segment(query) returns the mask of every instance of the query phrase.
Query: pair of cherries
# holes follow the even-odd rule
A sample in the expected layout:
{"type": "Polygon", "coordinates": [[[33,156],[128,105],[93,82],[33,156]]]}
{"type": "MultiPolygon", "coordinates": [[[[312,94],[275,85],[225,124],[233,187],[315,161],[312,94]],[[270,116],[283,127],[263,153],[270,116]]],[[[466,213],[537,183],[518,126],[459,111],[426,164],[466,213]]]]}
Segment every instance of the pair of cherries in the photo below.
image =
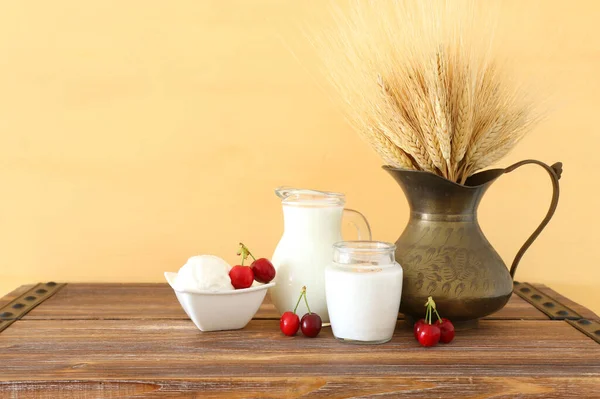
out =
{"type": "Polygon", "coordinates": [[[425,318],[417,321],[414,325],[414,336],[422,346],[429,347],[437,345],[438,342],[449,343],[454,339],[455,333],[455,329],[451,321],[445,318],[441,318],[436,309],[436,305],[432,297],[430,295],[425,305],[427,308],[425,318]],[[437,317],[436,323],[432,323],[432,314],[435,313],[437,317]]]}
{"type": "Polygon", "coordinates": [[[315,338],[321,330],[322,326],[322,321],[319,315],[310,311],[310,308],[306,296],[306,288],[304,285],[296,305],[293,311],[287,311],[281,316],[280,323],[280,330],[287,336],[294,336],[300,328],[302,332],[306,337],[315,338]],[[299,303],[303,297],[308,311],[301,319],[296,313],[299,303]]]}
{"type": "Polygon", "coordinates": [[[261,283],[269,283],[275,277],[276,273],[275,268],[269,260],[265,258],[260,258],[256,259],[249,250],[243,243],[240,243],[240,249],[237,254],[242,257],[241,264],[231,268],[229,275],[232,284],[235,289],[242,289],[249,288],[252,284],[254,280],[261,283]],[[249,255],[253,260],[250,266],[244,266],[244,262],[249,255]]]}

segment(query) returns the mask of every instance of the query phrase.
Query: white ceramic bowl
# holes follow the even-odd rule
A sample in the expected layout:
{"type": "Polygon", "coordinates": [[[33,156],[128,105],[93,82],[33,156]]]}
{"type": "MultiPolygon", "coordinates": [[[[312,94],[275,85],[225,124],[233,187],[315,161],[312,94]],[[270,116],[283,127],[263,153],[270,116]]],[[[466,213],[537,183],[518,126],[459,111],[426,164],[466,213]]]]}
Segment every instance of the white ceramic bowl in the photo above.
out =
{"type": "Polygon", "coordinates": [[[197,291],[181,291],[176,288],[175,281],[177,273],[165,272],[165,278],[173,289],[183,309],[200,331],[209,331],[232,330],[244,328],[256,313],[263,301],[268,288],[275,286],[274,282],[256,285],[249,288],[219,292],[197,291]]]}

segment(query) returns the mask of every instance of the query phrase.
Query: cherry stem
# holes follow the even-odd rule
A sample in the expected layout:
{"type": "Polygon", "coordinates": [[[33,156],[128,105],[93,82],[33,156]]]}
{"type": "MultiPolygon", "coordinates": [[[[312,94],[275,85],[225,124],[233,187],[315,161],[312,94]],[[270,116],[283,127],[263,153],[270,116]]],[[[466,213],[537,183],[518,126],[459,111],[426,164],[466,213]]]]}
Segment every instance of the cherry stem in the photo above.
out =
{"type": "MultiPolygon", "coordinates": [[[[436,305],[432,297],[430,297],[432,296],[428,297],[428,301],[427,304],[435,313],[440,323],[442,322],[442,319],[437,310],[436,305]]],[[[433,316],[431,313],[430,318],[434,317],[433,316]]]]}
{"type": "Polygon", "coordinates": [[[238,250],[237,255],[241,255],[242,257],[241,264],[243,267],[244,263],[244,262],[248,256],[248,255],[252,257],[253,260],[257,260],[256,259],[251,253],[247,247],[242,243],[241,242],[239,243],[240,247],[239,252],[238,250]]]}
{"type": "Polygon", "coordinates": [[[302,294],[304,297],[305,303],[308,310],[309,315],[310,314],[312,313],[308,304],[307,298],[306,295],[306,288],[304,285],[302,289],[302,294]]]}
{"type": "Polygon", "coordinates": [[[429,296],[425,305],[427,309],[426,310],[425,320],[427,324],[432,324],[433,313],[434,311],[436,315],[441,324],[442,320],[442,319],[437,311],[435,302],[431,296],[429,296]]]}
{"type": "Polygon", "coordinates": [[[241,251],[246,253],[246,257],[247,256],[249,255],[253,260],[257,260],[256,259],[250,251],[247,246],[246,246],[242,243],[240,243],[241,249],[241,251]]]}
{"type": "Polygon", "coordinates": [[[293,313],[296,314],[297,309],[302,298],[305,294],[306,290],[304,286],[299,297],[296,305],[294,309],[293,313]]]}

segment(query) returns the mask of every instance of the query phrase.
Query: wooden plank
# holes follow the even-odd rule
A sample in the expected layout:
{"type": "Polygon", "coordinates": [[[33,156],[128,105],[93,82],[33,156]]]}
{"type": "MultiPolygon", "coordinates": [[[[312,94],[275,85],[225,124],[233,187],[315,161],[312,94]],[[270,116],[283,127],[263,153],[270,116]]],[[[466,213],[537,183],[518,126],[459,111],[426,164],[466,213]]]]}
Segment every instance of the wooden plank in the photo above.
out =
{"type": "Polygon", "coordinates": [[[96,382],[65,379],[51,383],[47,381],[37,382],[0,382],[0,394],[23,399],[47,399],[118,398],[141,397],[147,398],[198,397],[211,399],[272,398],[322,398],[335,399],[363,397],[420,399],[443,398],[469,399],[478,398],[534,398],[555,399],[582,398],[591,399],[598,398],[597,388],[600,383],[599,378],[574,377],[546,379],[531,377],[457,377],[453,378],[432,376],[400,377],[362,377],[324,375],[316,377],[284,377],[266,378],[262,377],[250,378],[246,377],[218,378],[203,378],[197,377],[184,380],[160,380],[104,381],[96,382]]]}
{"type": "Polygon", "coordinates": [[[543,284],[536,284],[532,284],[532,285],[547,295],[566,306],[572,309],[582,316],[587,319],[600,319],[600,317],[593,312],[589,309],[579,304],[560,294],[552,289],[548,287],[543,284]]]}
{"type": "Polygon", "coordinates": [[[254,320],[243,330],[201,334],[188,320],[19,320],[0,336],[0,394],[33,387],[29,393],[42,391],[48,398],[53,393],[77,389],[91,392],[88,397],[97,397],[99,390],[121,394],[122,390],[132,393],[144,393],[168,396],[176,391],[193,392],[206,391],[214,397],[295,397],[305,394],[316,397],[339,397],[401,393],[413,398],[430,398],[446,394],[456,398],[502,396],[558,398],[595,397],[600,379],[600,346],[563,321],[511,320],[484,320],[478,329],[459,332],[453,343],[425,349],[419,346],[410,330],[401,321],[391,342],[375,346],[349,345],[336,341],[328,327],[315,339],[282,336],[275,320],[254,320]]]}
{"type": "Polygon", "coordinates": [[[24,319],[187,319],[186,315],[179,304],[173,291],[167,283],[70,283],[45,303],[28,314],[24,319]]]}
{"type": "MultiPolygon", "coordinates": [[[[24,317],[29,320],[56,319],[162,319],[184,320],[188,318],[181,308],[171,288],[166,284],[159,283],[155,284],[79,283],[70,283],[41,306],[35,309],[24,317]]],[[[514,294],[505,308],[487,318],[491,319],[529,319],[546,320],[547,316],[519,297],[514,294]]],[[[279,315],[268,296],[254,318],[259,319],[278,319],[279,315]]]]}
{"type": "Polygon", "coordinates": [[[460,332],[453,343],[424,349],[415,341],[411,329],[400,323],[391,342],[377,346],[343,344],[334,339],[328,327],[315,340],[300,336],[286,337],[280,332],[276,321],[253,321],[243,330],[202,333],[189,321],[117,320],[21,321],[0,335],[0,381],[25,379],[40,380],[67,375],[78,378],[129,378],[192,377],[290,375],[297,373],[302,366],[302,375],[383,375],[391,373],[412,376],[422,374],[431,367],[430,374],[453,375],[510,375],[563,376],[600,375],[600,345],[589,339],[563,321],[482,321],[480,328],[460,332]]]}

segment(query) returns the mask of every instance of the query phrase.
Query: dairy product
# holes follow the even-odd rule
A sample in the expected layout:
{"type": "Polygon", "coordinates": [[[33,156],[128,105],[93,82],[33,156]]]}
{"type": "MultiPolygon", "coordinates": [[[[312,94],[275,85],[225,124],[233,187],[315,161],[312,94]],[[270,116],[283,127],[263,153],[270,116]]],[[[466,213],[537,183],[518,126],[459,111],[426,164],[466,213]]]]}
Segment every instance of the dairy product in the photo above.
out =
{"type": "Polygon", "coordinates": [[[235,290],[230,281],[229,273],[231,266],[223,259],[213,255],[200,255],[189,258],[185,265],[181,267],[175,280],[175,285],[178,290],[185,291],[208,291],[213,292],[235,290]]]}
{"type": "MultiPolygon", "coordinates": [[[[272,262],[277,272],[275,279],[277,285],[271,289],[271,297],[276,308],[281,313],[294,308],[303,285],[307,287],[311,310],[319,315],[325,323],[329,321],[325,291],[325,269],[331,262],[333,251],[332,244],[342,239],[341,230],[343,207],[305,206],[283,205],[284,219],[284,233],[272,257],[272,262]]],[[[302,315],[309,312],[302,300],[298,307],[298,313],[302,315]]]]}
{"type": "Polygon", "coordinates": [[[361,342],[380,343],[389,341],[394,333],[402,289],[402,269],[397,263],[370,265],[342,265],[334,263],[326,269],[325,274],[327,301],[333,334],[338,339],[361,342]]]}

